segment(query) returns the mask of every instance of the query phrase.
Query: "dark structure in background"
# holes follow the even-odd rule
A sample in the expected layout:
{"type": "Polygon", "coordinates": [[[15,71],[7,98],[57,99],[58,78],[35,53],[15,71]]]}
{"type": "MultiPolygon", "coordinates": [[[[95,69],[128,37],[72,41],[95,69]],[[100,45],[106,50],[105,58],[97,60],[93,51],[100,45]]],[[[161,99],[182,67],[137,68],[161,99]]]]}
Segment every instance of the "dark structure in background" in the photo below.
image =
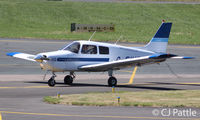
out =
{"type": "Polygon", "coordinates": [[[95,32],[93,31],[102,32],[114,32],[115,28],[113,24],[80,24],[72,23],[71,26],[71,32],[95,32]]]}

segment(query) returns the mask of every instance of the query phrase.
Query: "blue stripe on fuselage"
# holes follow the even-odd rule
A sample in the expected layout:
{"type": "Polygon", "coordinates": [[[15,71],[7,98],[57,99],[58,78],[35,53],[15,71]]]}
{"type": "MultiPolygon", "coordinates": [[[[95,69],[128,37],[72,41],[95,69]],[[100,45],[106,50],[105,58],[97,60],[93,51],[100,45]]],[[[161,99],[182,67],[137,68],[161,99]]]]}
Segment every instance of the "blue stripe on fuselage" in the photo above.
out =
{"type": "Polygon", "coordinates": [[[76,61],[86,62],[90,61],[91,62],[108,62],[109,60],[109,58],[57,58],[57,61],[63,62],[64,61],[75,61],[78,62],[76,61]]]}

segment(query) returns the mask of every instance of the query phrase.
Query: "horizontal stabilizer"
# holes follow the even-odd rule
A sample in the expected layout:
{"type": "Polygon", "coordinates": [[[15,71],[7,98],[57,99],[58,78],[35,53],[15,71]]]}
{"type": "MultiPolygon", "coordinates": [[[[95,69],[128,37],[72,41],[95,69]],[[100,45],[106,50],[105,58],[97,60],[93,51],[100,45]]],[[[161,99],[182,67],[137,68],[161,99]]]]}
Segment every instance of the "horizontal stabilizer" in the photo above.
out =
{"type": "Polygon", "coordinates": [[[148,58],[154,59],[167,58],[180,59],[194,59],[194,57],[180,56],[172,54],[156,54],[151,56],[148,58]]]}
{"type": "Polygon", "coordinates": [[[195,59],[195,57],[191,57],[183,56],[177,56],[175,57],[171,57],[174,59],[195,59]]]}

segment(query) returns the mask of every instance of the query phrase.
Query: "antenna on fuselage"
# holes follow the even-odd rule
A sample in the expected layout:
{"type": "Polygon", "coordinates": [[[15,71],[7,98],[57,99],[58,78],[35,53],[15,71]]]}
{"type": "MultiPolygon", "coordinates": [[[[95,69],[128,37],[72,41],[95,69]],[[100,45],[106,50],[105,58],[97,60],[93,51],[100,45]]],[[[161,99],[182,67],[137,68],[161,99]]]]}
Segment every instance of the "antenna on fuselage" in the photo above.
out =
{"type": "Polygon", "coordinates": [[[88,41],[91,41],[92,38],[96,32],[95,30],[94,32],[91,36],[88,41]]]}
{"type": "Polygon", "coordinates": [[[119,40],[124,36],[122,34],[115,43],[115,46],[117,44],[119,40]]]}

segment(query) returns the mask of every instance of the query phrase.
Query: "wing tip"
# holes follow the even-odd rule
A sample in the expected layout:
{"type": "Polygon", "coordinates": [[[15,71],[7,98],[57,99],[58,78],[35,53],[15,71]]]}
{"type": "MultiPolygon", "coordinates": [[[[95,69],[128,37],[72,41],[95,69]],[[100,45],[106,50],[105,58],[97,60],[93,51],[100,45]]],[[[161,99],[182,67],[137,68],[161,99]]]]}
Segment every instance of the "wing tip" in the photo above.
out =
{"type": "Polygon", "coordinates": [[[181,59],[195,59],[195,57],[189,57],[185,56],[181,59]]]}
{"type": "Polygon", "coordinates": [[[12,52],[10,53],[5,54],[8,56],[13,56],[17,54],[20,54],[20,52],[12,52]]]}

